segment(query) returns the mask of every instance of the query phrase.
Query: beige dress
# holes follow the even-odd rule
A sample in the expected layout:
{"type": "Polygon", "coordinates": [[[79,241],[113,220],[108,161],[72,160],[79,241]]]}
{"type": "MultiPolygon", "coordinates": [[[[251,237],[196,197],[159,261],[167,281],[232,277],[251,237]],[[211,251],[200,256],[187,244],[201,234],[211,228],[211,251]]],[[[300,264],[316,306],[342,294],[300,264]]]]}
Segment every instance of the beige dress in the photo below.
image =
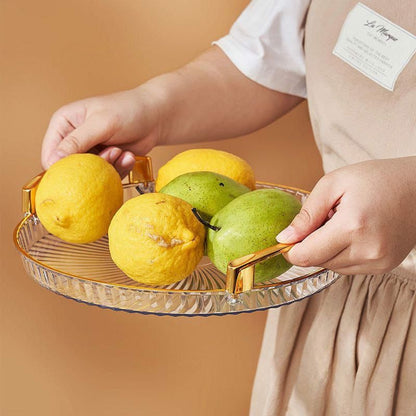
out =
{"type": "MultiPolygon", "coordinates": [[[[416,276],[416,257],[414,249],[402,264],[390,273],[379,275],[343,276],[328,289],[308,299],[269,312],[252,396],[250,416],[292,415],[296,416],[349,415],[400,415],[407,416],[416,415],[416,315],[415,310],[416,276]]],[[[383,88],[332,54],[338,35],[348,13],[358,2],[347,0],[313,0],[306,19],[305,44],[307,87],[310,113],[315,136],[327,172],[342,166],[364,160],[416,155],[416,55],[412,58],[399,77],[393,92],[383,88]]],[[[416,34],[416,0],[363,0],[364,4],[411,33],[416,34]]]]}

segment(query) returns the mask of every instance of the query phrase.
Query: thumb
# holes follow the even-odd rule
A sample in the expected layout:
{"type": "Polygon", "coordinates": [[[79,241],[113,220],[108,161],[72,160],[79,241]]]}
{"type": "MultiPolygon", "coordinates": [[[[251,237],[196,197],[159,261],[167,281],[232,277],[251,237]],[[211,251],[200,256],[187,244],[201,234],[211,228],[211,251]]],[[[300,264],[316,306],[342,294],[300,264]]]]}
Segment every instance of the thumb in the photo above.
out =
{"type": "Polygon", "coordinates": [[[69,134],[60,141],[56,148],[51,151],[48,157],[47,162],[48,167],[60,159],[71,154],[78,153],[85,153],[98,144],[105,142],[111,138],[115,129],[115,125],[109,121],[109,119],[101,114],[95,114],[87,118],[83,124],[76,128],[69,134]]]}
{"type": "Polygon", "coordinates": [[[295,243],[300,241],[318,228],[333,214],[332,209],[335,206],[341,195],[333,192],[332,187],[332,182],[327,175],[318,182],[306,200],[299,213],[294,218],[289,226],[283,230],[276,236],[276,240],[281,243],[295,243]]]}

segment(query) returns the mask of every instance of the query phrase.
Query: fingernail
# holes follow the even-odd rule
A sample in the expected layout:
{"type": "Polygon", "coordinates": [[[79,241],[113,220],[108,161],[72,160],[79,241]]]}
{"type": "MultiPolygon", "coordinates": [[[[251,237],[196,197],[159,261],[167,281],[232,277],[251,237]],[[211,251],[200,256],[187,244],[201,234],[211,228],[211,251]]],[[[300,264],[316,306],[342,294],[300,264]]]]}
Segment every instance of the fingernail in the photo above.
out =
{"type": "Polygon", "coordinates": [[[277,242],[285,243],[289,243],[294,242],[295,232],[295,231],[294,227],[293,227],[289,225],[289,226],[280,232],[276,237],[277,242]]]}
{"type": "Polygon", "coordinates": [[[132,163],[133,165],[135,161],[135,158],[130,154],[126,154],[121,162],[121,166],[127,168],[127,167],[131,167],[132,163]]]}

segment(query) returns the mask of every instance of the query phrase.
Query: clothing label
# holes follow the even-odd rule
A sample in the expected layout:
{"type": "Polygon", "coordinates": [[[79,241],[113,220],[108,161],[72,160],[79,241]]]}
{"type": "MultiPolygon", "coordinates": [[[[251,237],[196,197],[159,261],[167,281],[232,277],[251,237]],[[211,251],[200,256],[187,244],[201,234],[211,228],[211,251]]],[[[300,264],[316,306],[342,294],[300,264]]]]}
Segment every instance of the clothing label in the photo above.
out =
{"type": "Polygon", "coordinates": [[[416,51],[416,36],[403,29],[380,15],[361,3],[358,3],[347,16],[334,49],[332,53],[372,80],[388,90],[393,91],[396,80],[416,51]]]}

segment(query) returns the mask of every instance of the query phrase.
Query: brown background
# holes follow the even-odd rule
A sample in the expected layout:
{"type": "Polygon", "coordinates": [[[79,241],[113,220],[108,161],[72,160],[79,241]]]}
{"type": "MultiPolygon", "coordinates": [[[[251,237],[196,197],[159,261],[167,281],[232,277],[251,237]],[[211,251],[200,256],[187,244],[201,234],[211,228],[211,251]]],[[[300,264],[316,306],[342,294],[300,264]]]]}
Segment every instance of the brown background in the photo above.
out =
{"type": "MultiPolygon", "coordinates": [[[[74,0],[70,1],[42,0],[1,0],[0,124],[1,128],[1,262],[1,380],[0,415],[72,415],[214,415],[239,416],[247,414],[250,394],[266,316],[264,312],[227,317],[189,318],[154,317],[106,310],[77,303],[55,295],[36,285],[24,272],[12,241],[12,230],[20,218],[20,189],[25,182],[40,171],[40,150],[42,138],[51,114],[64,103],[88,96],[130,88],[155,75],[182,65],[209,46],[211,41],[223,35],[246,4],[248,0],[174,0],[74,0]]],[[[226,150],[239,155],[252,164],[259,179],[310,189],[321,174],[320,160],[313,141],[306,108],[304,103],[281,120],[258,132],[243,138],[194,145],[226,150]]],[[[186,146],[155,148],[151,153],[156,169],[186,146]]]]}

